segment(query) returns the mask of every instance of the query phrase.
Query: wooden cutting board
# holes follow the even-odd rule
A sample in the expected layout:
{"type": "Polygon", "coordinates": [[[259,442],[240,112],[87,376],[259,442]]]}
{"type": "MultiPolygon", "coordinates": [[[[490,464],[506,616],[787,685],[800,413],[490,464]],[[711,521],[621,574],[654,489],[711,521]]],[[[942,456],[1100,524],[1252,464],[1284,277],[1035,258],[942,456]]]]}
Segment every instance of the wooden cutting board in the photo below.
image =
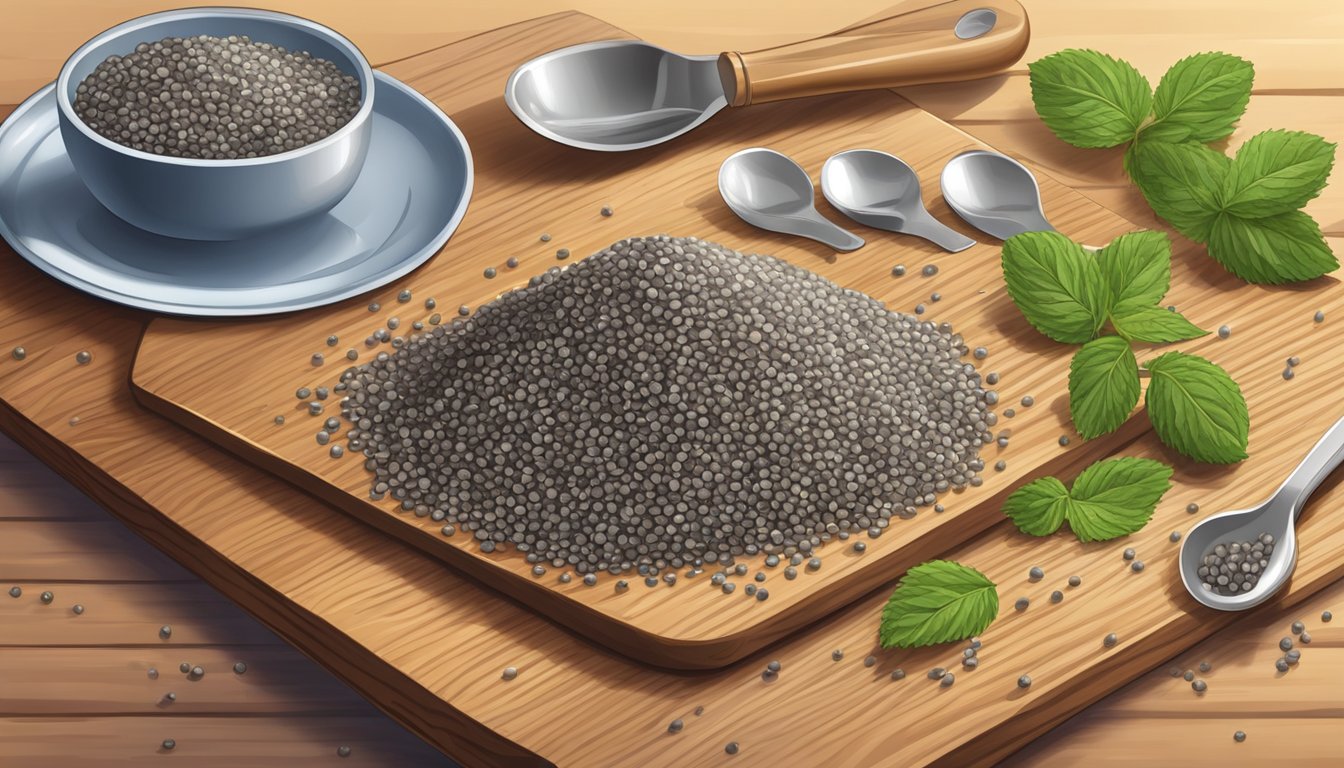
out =
{"type": "MultiPolygon", "coordinates": [[[[368,523],[441,558],[581,634],[647,663],[685,669],[722,667],[846,604],[909,567],[968,539],[999,519],[998,501],[1022,479],[1095,459],[1143,429],[1138,419],[1108,440],[1059,446],[1058,437],[1072,434],[1062,394],[1071,349],[1047,341],[1026,324],[1001,288],[997,242],[984,235],[973,249],[950,255],[919,239],[854,226],[869,245],[841,256],[818,244],[751,228],[732,214],[719,197],[715,176],[722,159],[745,146],[766,145],[796,158],[815,178],[830,153],[863,146],[890,151],[906,160],[922,177],[924,198],[937,218],[975,237],[939,197],[937,174],[952,155],[983,145],[890,92],[870,92],[726,110],[687,136],[650,150],[617,154],[592,153],[558,145],[531,133],[511,115],[501,98],[505,81],[517,64],[557,46],[565,21],[556,20],[550,36],[519,38],[503,30],[383,68],[421,91],[456,121],[472,146],[476,189],[464,223],[441,253],[420,270],[391,286],[333,306],[256,321],[154,320],[144,335],[132,378],[141,401],[368,523]],[[401,335],[431,315],[423,301],[432,297],[446,319],[462,304],[474,308],[554,265],[558,247],[572,250],[570,262],[628,236],[657,233],[704,237],[740,250],[777,255],[908,312],[925,303],[927,320],[950,322],[969,344],[990,349],[979,369],[1002,375],[999,431],[1013,439],[1008,449],[986,448],[985,484],[942,499],[947,512],[922,511],[914,520],[898,520],[861,555],[841,541],[822,547],[823,568],[786,581],[781,568],[767,569],[770,600],[757,602],[740,589],[726,596],[704,576],[650,589],[634,573],[624,594],[612,588],[617,578],[604,574],[596,587],[559,583],[560,569],[535,578],[523,556],[511,551],[482,554],[468,535],[442,536],[440,523],[400,512],[394,500],[369,500],[370,475],[353,452],[336,461],[313,438],[326,417],[340,413],[336,394],[320,417],[310,417],[295,390],[335,385],[351,348],[365,361],[391,345],[368,350],[363,340],[397,316],[401,335]],[[1047,406],[1023,407],[1017,402],[1028,394],[1047,406]],[[935,277],[920,276],[925,264],[939,268],[935,277]],[[403,288],[414,292],[410,303],[398,303],[403,288]],[[313,368],[313,353],[325,354],[326,364],[313,368]],[[906,277],[893,277],[894,264],[906,265],[906,277]],[[1007,470],[991,469],[1002,458],[1007,470]]],[[[1134,226],[1046,176],[1040,178],[1045,207],[1057,228],[1084,242],[1103,243],[1134,226]]],[[[834,221],[849,223],[822,202],[819,207],[834,221]]],[[[747,561],[752,573],[765,567],[760,557],[747,561]]]]}

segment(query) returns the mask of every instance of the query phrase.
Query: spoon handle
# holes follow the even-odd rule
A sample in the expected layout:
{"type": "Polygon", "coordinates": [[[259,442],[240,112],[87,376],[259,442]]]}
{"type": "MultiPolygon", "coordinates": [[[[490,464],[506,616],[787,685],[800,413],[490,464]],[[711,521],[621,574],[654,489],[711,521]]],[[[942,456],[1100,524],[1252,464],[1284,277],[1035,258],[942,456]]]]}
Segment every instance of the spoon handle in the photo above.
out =
{"type": "Polygon", "coordinates": [[[818,214],[816,218],[808,217],[794,220],[791,223],[794,234],[816,240],[840,252],[848,252],[858,249],[866,243],[863,239],[845,229],[822,217],[818,214]]]}
{"type": "Polygon", "coordinates": [[[907,221],[900,231],[925,239],[952,253],[962,251],[975,245],[976,241],[943,224],[931,215],[926,213],[922,216],[916,216],[907,221]]]}
{"type": "Polygon", "coordinates": [[[974,79],[1003,70],[1022,57],[1030,36],[1027,12],[1014,0],[952,0],[855,26],[821,37],[751,53],[725,52],[718,61],[720,80],[731,105],[739,106],[815,95],[974,79]]]}
{"type": "Polygon", "coordinates": [[[1344,459],[1344,417],[1327,431],[1290,475],[1274,496],[1276,502],[1289,503],[1294,511],[1294,518],[1299,515],[1307,499],[1321,483],[1344,459]]]}

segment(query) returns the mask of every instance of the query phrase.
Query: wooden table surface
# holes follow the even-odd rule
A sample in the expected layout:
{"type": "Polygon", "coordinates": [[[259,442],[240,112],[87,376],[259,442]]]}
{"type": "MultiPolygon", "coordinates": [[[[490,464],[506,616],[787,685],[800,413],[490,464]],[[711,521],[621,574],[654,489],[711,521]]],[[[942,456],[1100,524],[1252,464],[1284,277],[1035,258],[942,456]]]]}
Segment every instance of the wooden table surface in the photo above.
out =
{"type": "MultiPolygon", "coordinates": [[[[68,743],[67,764],[93,762],[107,744],[129,739],[188,738],[217,746],[223,763],[247,757],[286,765],[333,756],[337,745],[351,743],[360,761],[412,764],[435,759],[422,745],[180,568],[147,550],[142,542],[11,445],[0,446],[0,581],[24,586],[26,597],[47,588],[58,594],[51,613],[0,607],[0,672],[0,756],[51,755],[51,743],[68,743]],[[175,665],[185,659],[210,667],[204,680],[181,681],[175,665]],[[158,646],[157,626],[174,622],[173,654],[158,646]],[[165,707],[157,699],[174,684],[179,703],[165,707]],[[246,676],[231,673],[232,661],[252,659],[246,676]],[[77,599],[89,607],[82,617],[68,611],[77,599]],[[161,669],[156,682],[144,676],[149,663],[161,669]],[[86,740],[65,742],[64,735],[78,731],[86,740]]],[[[1168,664],[1095,705],[1014,757],[1023,764],[1090,765],[1139,759],[1196,764],[1210,760],[1209,744],[1246,730],[1245,759],[1296,756],[1300,765],[1344,760],[1337,735],[1344,717],[1344,621],[1318,629],[1300,668],[1279,678],[1270,673],[1277,640],[1298,615],[1317,625],[1323,608],[1344,609],[1344,582],[1293,609],[1291,615],[1263,612],[1220,633],[1172,663],[1182,669],[1209,661],[1210,696],[1192,702],[1186,684],[1167,675],[1168,664]]],[[[1246,56],[1257,65],[1256,95],[1232,145],[1266,127],[1312,130],[1336,141],[1344,136],[1344,69],[1337,54],[1344,37],[1344,13],[1330,0],[1298,0],[1277,4],[1272,15],[1253,2],[1174,2],[1140,11],[1122,0],[1083,3],[1027,2],[1035,33],[1028,60],[1062,47],[1087,45],[1131,59],[1154,80],[1169,63],[1196,50],[1220,49],[1246,56]]],[[[774,44],[882,13],[881,2],[850,0],[785,8],[755,0],[724,8],[707,0],[656,3],[530,1],[469,8],[386,1],[374,15],[361,2],[255,3],[298,12],[338,27],[355,39],[376,63],[400,58],[482,30],[566,7],[578,7],[656,43],[690,52],[774,44]]],[[[988,83],[906,89],[903,95],[975,136],[1024,157],[1137,223],[1153,224],[1144,204],[1125,184],[1110,153],[1098,152],[1094,165],[1078,162],[1078,154],[1039,139],[1022,75],[988,83]]],[[[0,103],[13,104],[53,76],[66,52],[106,25],[168,4],[113,0],[0,5],[0,103]]],[[[1335,185],[1309,206],[1339,253],[1344,237],[1344,185],[1335,185]]]]}

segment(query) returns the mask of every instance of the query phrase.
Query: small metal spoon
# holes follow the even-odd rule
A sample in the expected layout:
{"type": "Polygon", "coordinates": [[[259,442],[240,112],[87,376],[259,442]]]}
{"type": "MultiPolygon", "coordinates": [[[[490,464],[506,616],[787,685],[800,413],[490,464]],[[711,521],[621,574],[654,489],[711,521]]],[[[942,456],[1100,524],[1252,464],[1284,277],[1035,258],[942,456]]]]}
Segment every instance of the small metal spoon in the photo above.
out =
{"type": "Polygon", "coordinates": [[[1013,235],[1030,231],[1054,231],[1043,212],[1039,188],[1033,174],[1019,162],[1002,154],[981,150],[971,150],[957,155],[948,162],[941,175],[941,185],[944,198],[950,207],[969,224],[994,237],[1005,240],[1013,235]]]}
{"type": "Polygon", "coordinates": [[[732,155],[723,162],[719,174],[719,191],[732,210],[745,221],[763,229],[810,238],[843,252],[852,251],[864,245],[864,240],[822,217],[815,207],[813,184],[806,171],[790,158],[776,151],[758,147],[743,150],[732,155]]]}
{"type": "Polygon", "coordinates": [[[821,185],[824,196],[833,206],[852,219],[870,227],[912,235],[928,240],[950,252],[957,252],[975,245],[975,241],[945,226],[928,213],[923,204],[918,176],[912,168],[894,155],[876,150],[858,149],[835,154],[826,161],[821,172],[821,185]]]}
{"type": "Polygon", "coordinates": [[[1225,512],[1204,519],[1188,533],[1180,550],[1179,567],[1182,581],[1191,595],[1205,606],[1226,611],[1246,610],[1271,598],[1286,582],[1294,569],[1297,551],[1294,525],[1308,498],[1321,483],[1344,459],[1344,418],[1329,429],[1275,493],[1266,501],[1250,509],[1225,512]],[[1230,540],[1251,541],[1264,532],[1274,536],[1274,549],[1256,584],[1248,591],[1231,595],[1222,595],[1205,588],[1198,572],[1203,557],[1216,545],[1230,540]]]}

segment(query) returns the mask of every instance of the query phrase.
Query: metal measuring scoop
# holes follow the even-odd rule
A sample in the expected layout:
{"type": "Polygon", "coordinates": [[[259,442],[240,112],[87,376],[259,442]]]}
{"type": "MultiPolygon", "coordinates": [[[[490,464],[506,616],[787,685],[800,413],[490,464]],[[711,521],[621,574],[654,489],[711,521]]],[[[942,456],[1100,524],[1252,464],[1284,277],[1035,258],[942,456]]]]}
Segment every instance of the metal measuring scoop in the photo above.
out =
{"type": "Polygon", "coordinates": [[[742,150],[728,157],[721,166],[718,179],[720,193],[727,204],[742,219],[753,225],[767,230],[810,238],[843,252],[852,251],[864,245],[864,240],[822,217],[815,207],[813,183],[805,170],[790,158],[776,151],[759,147],[742,150]]]}
{"type": "Polygon", "coordinates": [[[950,252],[957,252],[973,246],[977,242],[938,222],[924,207],[918,176],[912,168],[894,155],[876,150],[860,149],[842,152],[832,156],[824,164],[821,175],[821,183],[824,196],[833,206],[852,219],[870,227],[916,236],[930,241],[950,252]]]}
{"type": "Polygon", "coordinates": [[[668,141],[700,125],[722,109],[808,96],[979,78],[1005,69],[1020,57],[1028,45],[1029,27],[1026,12],[1015,0],[943,0],[929,7],[909,9],[890,17],[853,26],[825,36],[755,52],[727,52],[714,56],[684,56],[640,41],[606,41],[562,48],[525,62],[511,75],[505,89],[505,102],[523,124],[544,137],[578,148],[605,151],[635,150],[668,141]]]}
{"type": "Polygon", "coordinates": [[[1186,536],[1179,555],[1179,570],[1186,589],[1199,602],[1208,607],[1226,611],[1246,610],[1271,598],[1287,581],[1294,569],[1297,551],[1295,523],[1309,497],[1321,483],[1344,459],[1344,418],[1330,428],[1279,488],[1268,500],[1251,509],[1224,512],[1201,521],[1186,536]],[[1217,545],[1229,541],[1255,541],[1263,532],[1273,536],[1274,549],[1254,586],[1245,592],[1225,595],[1206,589],[1198,573],[1203,557],[1217,545]]]}
{"type": "Polygon", "coordinates": [[[1014,159],[998,153],[982,150],[971,150],[957,155],[948,162],[941,175],[941,185],[944,199],[960,217],[976,228],[994,237],[1005,240],[1021,232],[1055,230],[1044,215],[1038,184],[1031,171],[1014,159]]]}

